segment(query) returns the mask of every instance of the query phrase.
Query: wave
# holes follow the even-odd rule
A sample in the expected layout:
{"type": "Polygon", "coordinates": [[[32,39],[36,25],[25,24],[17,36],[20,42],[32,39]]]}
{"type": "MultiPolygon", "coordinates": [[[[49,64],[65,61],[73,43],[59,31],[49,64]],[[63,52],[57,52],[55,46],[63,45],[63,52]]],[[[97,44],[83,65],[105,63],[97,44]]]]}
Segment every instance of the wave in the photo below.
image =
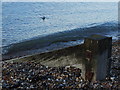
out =
{"type": "Polygon", "coordinates": [[[12,44],[8,46],[3,47],[3,54],[8,54],[20,52],[25,51],[33,50],[43,48],[51,45],[54,44],[62,42],[64,43],[67,42],[67,43],[73,41],[83,40],[86,37],[93,34],[108,35],[112,36],[112,32],[115,32],[115,34],[118,30],[118,24],[116,23],[106,22],[108,23],[100,24],[102,25],[92,26],[96,24],[95,23],[91,24],[91,28],[89,25],[89,27],[81,28],[77,28],[75,29],[62,32],[54,33],[49,35],[37,37],[38,38],[32,38],[32,39],[17,43],[13,44],[12,44]]]}

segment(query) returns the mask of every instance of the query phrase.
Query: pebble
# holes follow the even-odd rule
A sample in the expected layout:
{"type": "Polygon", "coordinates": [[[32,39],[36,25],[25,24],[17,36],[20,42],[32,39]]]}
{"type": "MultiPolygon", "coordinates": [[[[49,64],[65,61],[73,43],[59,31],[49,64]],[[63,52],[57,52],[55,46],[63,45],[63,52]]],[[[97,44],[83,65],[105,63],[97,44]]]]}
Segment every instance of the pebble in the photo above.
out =
{"type": "Polygon", "coordinates": [[[82,73],[80,69],[73,67],[69,66],[63,67],[50,67],[39,64],[41,63],[32,62],[34,61],[26,62],[11,62],[13,63],[7,62],[3,62],[2,66],[3,66],[2,76],[3,74],[2,81],[2,85],[3,89],[14,89],[12,90],[20,89],[24,90],[28,89],[28,90],[32,89],[36,89],[34,90],[41,88],[45,89],[56,88],[64,88],[68,89],[73,88],[88,89],[100,89],[119,90],[120,88],[120,71],[119,67],[120,63],[120,45],[115,44],[113,45],[112,54],[112,62],[111,77],[109,78],[107,78],[107,76],[105,81],[100,81],[90,82],[86,81],[81,77],[81,73],[82,73]]]}

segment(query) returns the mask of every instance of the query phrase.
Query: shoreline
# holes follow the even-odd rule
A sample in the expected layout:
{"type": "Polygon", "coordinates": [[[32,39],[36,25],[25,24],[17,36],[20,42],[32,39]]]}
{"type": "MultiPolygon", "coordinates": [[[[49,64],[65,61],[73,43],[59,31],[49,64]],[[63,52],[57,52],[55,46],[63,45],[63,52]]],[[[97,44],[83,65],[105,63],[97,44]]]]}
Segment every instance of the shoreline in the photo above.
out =
{"type": "Polygon", "coordinates": [[[62,47],[54,48],[53,47],[50,49],[48,49],[44,51],[41,51],[41,49],[34,50],[30,50],[31,52],[31,54],[26,54],[30,51],[26,51],[15,54],[12,54],[4,55],[4,58],[2,60],[4,61],[14,59],[19,59],[33,56],[42,54],[56,51],[60,51],[66,49],[72,48],[75,47],[80,46],[84,43],[82,43],[78,45],[68,46],[61,48],[62,47]]]}
{"type": "MultiPolygon", "coordinates": [[[[5,56],[4,57],[3,59],[2,57],[2,61],[6,61],[11,60],[20,59],[33,56],[42,54],[52,52],[61,50],[74,47],[84,44],[82,42],[81,44],[67,47],[54,49],[44,51],[40,52],[42,51],[39,51],[39,48],[36,53],[34,53],[34,49],[31,53],[32,54],[25,54],[30,51],[25,52],[27,51],[23,52],[25,53],[21,52],[16,55],[12,54],[5,56]],[[19,55],[19,56],[18,57],[18,55],[19,55]],[[11,56],[13,57],[10,57],[11,56]],[[6,58],[7,58],[7,59],[6,60],[6,58]]],[[[112,42],[112,46],[113,48],[114,44],[117,44],[115,45],[120,44],[120,40],[115,40],[112,42]]],[[[35,49],[35,51],[36,51],[36,50],[35,49]]]]}
{"type": "MultiPolygon", "coordinates": [[[[113,33],[117,33],[117,26],[116,26],[116,23],[115,26],[114,25],[111,25],[110,26],[106,24],[101,24],[102,25],[92,26],[92,27],[85,27],[85,28],[75,28],[75,29],[69,31],[69,30],[64,32],[59,32],[54,34],[48,35],[44,37],[38,37],[38,38],[31,39],[27,41],[27,40],[26,41],[20,42],[19,43],[11,44],[11,46],[10,47],[8,46],[8,47],[3,48],[3,53],[4,53],[4,55],[3,55],[3,60],[12,59],[12,58],[21,57],[21,56],[31,55],[35,53],[40,53],[45,51],[52,50],[52,49],[55,50],[54,48],[55,45],[57,50],[57,46],[59,46],[61,48],[63,47],[63,48],[69,47],[73,45],[76,45],[76,44],[74,44],[74,42],[73,42],[73,44],[71,43],[71,41],[75,41],[77,44],[78,42],[80,43],[79,40],[83,40],[85,37],[89,36],[95,33],[95,34],[105,35],[109,37],[111,37],[111,36],[113,37],[113,40],[116,40],[117,38],[116,34],[115,35],[114,34],[112,35],[112,31],[113,33]],[[49,46],[51,46],[50,48],[49,46]],[[60,45],[57,44],[60,44],[60,45]],[[66,46],[66,47],[63,46],[66,46]],[[110,32],[108,33],[108,32],[110,32]],[[64,42],[66,42],[64,43],[64,42]],[[63,43],[61,44],[61,43],[63,43]],[[65,43],[67,43],[65,44],[65,43]],[[62,45],[60,46],[60,45],[62,45]],[[46,48],[44,49],[44,48],[46,48]],[[51,48],[53,48],[51,49],[51,48]],[[7,53],[5,54],[5,53],[7,53]],[[107,25],[107,26],[106,26],[107,25]],[[53,45],[53,46],[52,46],[53,45]],[[42,50],[43,49],[43,50],[42,50]],[[45,50],[46,49],[46,50],[45,50]]],[[[113,41],[114,42],[114,41],[113,41]]],[[[59,49],[59,48],[58,48],[59,49]]]]}

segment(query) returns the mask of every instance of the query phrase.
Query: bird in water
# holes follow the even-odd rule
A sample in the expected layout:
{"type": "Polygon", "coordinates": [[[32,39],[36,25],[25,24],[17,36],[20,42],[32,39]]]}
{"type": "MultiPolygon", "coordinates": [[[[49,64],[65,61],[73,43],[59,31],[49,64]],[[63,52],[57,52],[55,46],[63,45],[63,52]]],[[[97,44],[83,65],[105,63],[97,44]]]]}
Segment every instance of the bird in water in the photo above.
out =
{"type": "Polygon", "coordinates": [[[41,17],[43,21],[47,18],[44,16],[42,17],[41,17]]]}

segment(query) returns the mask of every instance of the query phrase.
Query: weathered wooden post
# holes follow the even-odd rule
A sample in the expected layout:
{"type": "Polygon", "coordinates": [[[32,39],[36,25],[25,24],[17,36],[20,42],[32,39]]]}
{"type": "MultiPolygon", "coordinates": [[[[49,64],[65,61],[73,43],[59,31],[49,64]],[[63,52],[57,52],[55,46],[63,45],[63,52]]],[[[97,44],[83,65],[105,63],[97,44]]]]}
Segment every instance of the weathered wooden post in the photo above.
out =
{"type": "Polygon", "coordinates": [[[106,77],[107,76],[109,75],[110,69],[110,64],[111,60],[110,59],[111,55],[112,43],[112,37],[108,37],[99,35],[92,35],[89,37],[85,38],[84,45],[84,58],[83,62],[84,61],[83,63],[85,64],[85,70],[84,74],[85,76],[84,78],[89,81],[94,80],[104,80],[106,77]]]}

